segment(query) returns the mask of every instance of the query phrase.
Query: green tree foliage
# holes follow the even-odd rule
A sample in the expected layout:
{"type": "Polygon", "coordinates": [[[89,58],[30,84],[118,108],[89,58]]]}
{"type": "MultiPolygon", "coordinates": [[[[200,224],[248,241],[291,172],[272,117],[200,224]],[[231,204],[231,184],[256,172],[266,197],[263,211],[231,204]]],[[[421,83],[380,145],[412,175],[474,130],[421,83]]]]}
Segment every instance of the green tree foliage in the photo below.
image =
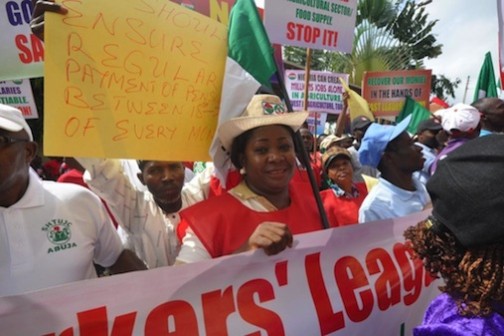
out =
{"type": "Polygon", "coordinates": [[[442,75],[437,75],[433,74],[431,78],[431,92],[436,95],[439,99],[446,100],[450,96],[455,99],[455,90],[461,82],[460,78],[456,78],[453,82],[449,79],[442,75]]]}

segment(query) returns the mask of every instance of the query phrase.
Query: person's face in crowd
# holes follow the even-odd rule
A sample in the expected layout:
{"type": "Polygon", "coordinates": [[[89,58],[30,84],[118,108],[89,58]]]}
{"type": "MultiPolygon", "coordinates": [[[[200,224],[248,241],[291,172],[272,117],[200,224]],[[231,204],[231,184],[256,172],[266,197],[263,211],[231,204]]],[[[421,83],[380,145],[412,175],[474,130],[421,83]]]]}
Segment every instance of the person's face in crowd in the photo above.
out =
{"type": "Polygon", "coordinates": [[[346,187],[349,183],[352,184],[353,174],[353,168],[351,162],[347,157],[343,156],[338,156],[331,161],[328,168],[327,172],[328,176],[333,183],[335,183],[341,187],[346,187]]]}
{"type": "Polygon", "coordinates": [[[436,138],[439,145],[438,149],[443,148],[448,140],[449,138],[449,134],[443,129],[437,133],[436,138]]]}
{"type": "Polygon", "coordinates": [[[289,183],[294,173],[294,168],[296,164],[296,159],[294,143],[290,132],[284,126],[278,125],[272,125],[256,128],[253,132],[246,144],[244,152],[241,158],[241,162],[246,174],[245,178],[249,187],[259,194],[265,196],[278,194],[286,191],[289,183]]]}
{"type": "Polygon", "coordinates": [[[420,170],[423,168],[423,164],[425,160],[421,152],[421,148],[415,145],[413,140],[407,132],[402,132],[399,136],[390,143],[388,147],[387,152],[392,159],[394,164],[402,171],[408,172],[412,172],[420,170]]]}
{"type": "Polygon", "coordinates": [[[439,146],[438,138],[438,134],[441,130],[436,131],[430,130],[423,130],[418,136],[418,141],[423,144],[431,148],[438,148],[439,146]]]}
{"type": "Polygon", "coordinates": [[[152,194],[157,204],[162,205],[177,203],[181,198],[181,191],[184,183],[185,169],[181,162],[161,161],[148,161],[138,175],[140,180],[148,189],[152,194]]]}
{"type": "Polygon", "coordinates": [[[30,164],[36,153],[37,145],[29,140],[28,134],[24,131],[16,132],[11,132],[0,129],[0,206],[8,207],[18,201],[24,194],[28,185],[30,164]]]}
{"type": "Polygon", "coordinates": [[[484,122],[486,127],[490,130],[494,132],[504,132],[504,101],[496,98],[492,100],[488,109],[486,113],[481,116],[484,122]]]}
{"type": "Polygon", "coordinates": [[[360,128],[362,129],[355,129],[352,134],[353,137],[359,144],[364,136],[364,134],[366,129],[364,128],[360,128]]]}
{"type": "Polygon", "coordinates": [[[306,128],[302,128],[300,129],[300,133],[304,146],[305,150],[309,153],[313,151],[313,145],[314,139],[313,141],[313,136],[310,131],[306,128]]]}
{"type": "Polygon", "coordinates": [[[317,141],[317,149],[320,150],[320,145],[322,142],[327,136],[327,134],[322,134],[318,136],[317,141]]]}

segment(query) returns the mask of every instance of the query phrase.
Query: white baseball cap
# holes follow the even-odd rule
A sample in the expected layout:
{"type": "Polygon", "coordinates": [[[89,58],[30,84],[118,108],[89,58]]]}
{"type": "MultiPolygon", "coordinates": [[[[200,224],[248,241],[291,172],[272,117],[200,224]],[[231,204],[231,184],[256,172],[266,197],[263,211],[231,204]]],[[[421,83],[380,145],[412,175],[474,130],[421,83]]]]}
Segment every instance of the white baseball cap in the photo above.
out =
{"type": "Polygon", "coordinates": [[[435,112],[435,115],[440,117],[442,126],[445,131],[450,132],[453,130],[458,130],[462,132],[469,132],[474,131],[477,127],[480,121],[480,112],[475,108],[469,105],[459,103],[455,105],[446,109],[439,110],[435,112]]]}
{"type": "Polygon", "coordinates": [[[33,136],[30,128],[23,116],[20,110],[11,106],[0,104],[0,128],[12,132],[18,132],[24,129],[27,133],[30,141],[33,141],[33,136]]]}

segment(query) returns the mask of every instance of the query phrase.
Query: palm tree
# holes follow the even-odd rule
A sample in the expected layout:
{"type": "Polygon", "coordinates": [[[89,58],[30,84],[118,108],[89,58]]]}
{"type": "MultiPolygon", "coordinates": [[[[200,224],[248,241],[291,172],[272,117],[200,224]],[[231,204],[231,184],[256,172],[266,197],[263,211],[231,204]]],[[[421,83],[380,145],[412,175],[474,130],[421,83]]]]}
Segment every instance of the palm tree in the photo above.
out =
{"type": "Polygon", "coordinates": [[[358,6],[358,14],[355,31],[353,49],[352,54],[334,53],[327,69],[333,71],[343,71],[350,74],[350,83],[360,85],[364,71],[383,71],[413,69],[424,67],[422,61],[425,57],[434,58],[441,54],[442,45],[436,44],[436,40],[431,31],[437,21],[429,21],[424,6],[420,7],[412,0],[397,0],[395,4],[387,0],[360,0],[358,6]]]}

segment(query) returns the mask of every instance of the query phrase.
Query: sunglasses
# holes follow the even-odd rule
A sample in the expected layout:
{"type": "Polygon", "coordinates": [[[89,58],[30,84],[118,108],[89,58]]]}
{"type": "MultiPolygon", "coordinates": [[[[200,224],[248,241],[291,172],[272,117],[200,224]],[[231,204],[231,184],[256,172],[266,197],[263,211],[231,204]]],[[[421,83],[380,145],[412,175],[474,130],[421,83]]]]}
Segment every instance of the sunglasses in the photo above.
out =
{"type": "Polygon", "coordinates": [[[4,135],[0,135],[0,147],[6,146],[13,143],[22,142],[28,142],[31,140],[27,139],[21,139],[9,137],[4,135]]]}

